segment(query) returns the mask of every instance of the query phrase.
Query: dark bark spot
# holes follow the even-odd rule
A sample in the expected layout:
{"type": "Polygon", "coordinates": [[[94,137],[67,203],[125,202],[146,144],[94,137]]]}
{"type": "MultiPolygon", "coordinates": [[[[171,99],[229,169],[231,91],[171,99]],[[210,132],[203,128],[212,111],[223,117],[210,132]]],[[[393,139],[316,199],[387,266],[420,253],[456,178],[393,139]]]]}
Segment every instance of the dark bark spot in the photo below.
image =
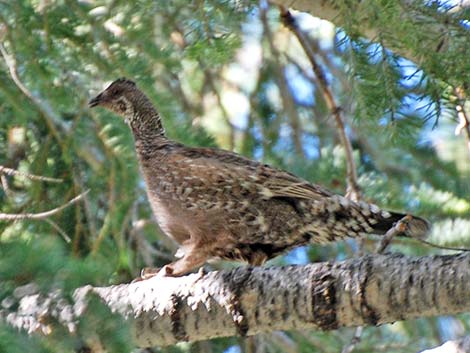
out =
{"type": "Polygon", "coordinates": [[[290,316],[291,315],[290,310],[288,298],[289,298],[289,291],[285,289],[283,297],[284,301],[284,310],[282,313],[282,317],[283,321],[287,321],[287,320],[290,316]]]}
{"type": "Polygon", "coordinates": [[[372,266],[372,257],[367,257],[369,258],[365,258],[364,264],[365,270],[364,268],[365,277],[361,280],[360,285],[360,299],[361,311],[364,321],[370,324],[375,326],[379,321],[380,316],[378,314],[368,303],[367,300],[366,290],[369,278],[373,271],[372,266]]]}
{"type": "Polygon", "coordinates": [[[238,334],[243,337],[247,335],[249,328],[248,322],[245,315],[243,310],[240,304],[240,297],[242,293],[246,290],[246,284],[250,278],[254,267],[248,267],[244,268],[239,268],[226,274],[229,276],[224,282],[229,284],[229,288],[227,288],[230,293],[228,303],[228,308],[232,317],[234,323],[236,327],[238,334]]]}
{"type": "Polygon", "coordinates": [[[258,290],[260,297],[263,297],[265,293],[264,292],[264,287],[263,283],[260,283],[258,287],[258,290]]]}
{"type": "Polygon", "coordinates": [[[138,339],[140,336],[140,332],[144,332],[145,326],[144,328],[144,323],[140,320],[139,319],[136,323],[136,335],[138,339]]]}
{"type": "Polygon", "coordinates": [[[181,320],[181,312],[184,307],[184,304],[181,298],[177,295],[172,295],[171,300],[171,307],[169,315],[171,322],[171,327],[173,335],[177,341],[187,341],[188,337],[183,324],[181,320]]]}
{"type": "Polygon", "coordinates": [[[316,274],[313,279],[313,284],[312,286],[313,290],[312,297],[313,315],[315,323],[323,330],[330,330],[338,328],[336,301],[336,290],[335,285],[336,279],[331,275],[331,271],[327,270],[322,274],[316,274]]]}
{"type": "Polygon", "coordinates": [[[199,328],[199,326],[200,316],[198,311],[195,312],[195,317],[194,328],[197,332],[199,328]]]}
{"type": "Polygon", "coordinates": [[[294,310],[296,310],[298,314],[298,298],[300,293],[299,292],[299,288],[298,284],[295,284],[296,289],[295,290],[295,294],[293,298],[293,306],[294,310]]]}
{"type": "Polygon", "coordinates": [[[413,274],[410,273],[408,280],[409,287],[412,287],[414,283],[414,279],[413,274]]]}
{"type": "Polygon", "coordinates": [[[255,318],[256,323],[259,323],[259,310],[258,305],[255,310],[254,316],[255,318]]]}

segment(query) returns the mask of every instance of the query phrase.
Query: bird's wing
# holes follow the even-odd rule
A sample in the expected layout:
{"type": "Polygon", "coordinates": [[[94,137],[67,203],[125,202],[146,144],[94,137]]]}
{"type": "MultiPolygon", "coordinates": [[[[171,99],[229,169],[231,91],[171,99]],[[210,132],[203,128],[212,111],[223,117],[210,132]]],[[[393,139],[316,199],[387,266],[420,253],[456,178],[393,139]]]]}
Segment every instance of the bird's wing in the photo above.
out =
{"type": "Polygon", "coordinates": [[[198,163],[198,165],[207,166],[209,171],[213,166],[218,170],[224,171],[228,175],[234,175],[242,181],[255,184],[260,193],[266,198],[285,197],[291,198],[320,200],[335,194],[319,186],[313,184],[290,173],[277,169],[265,164],[246,158],[235,153],[217,149],[205,148],[186,148],[180,150],[178,154],[188,158],[194,163],[198,163]]]}

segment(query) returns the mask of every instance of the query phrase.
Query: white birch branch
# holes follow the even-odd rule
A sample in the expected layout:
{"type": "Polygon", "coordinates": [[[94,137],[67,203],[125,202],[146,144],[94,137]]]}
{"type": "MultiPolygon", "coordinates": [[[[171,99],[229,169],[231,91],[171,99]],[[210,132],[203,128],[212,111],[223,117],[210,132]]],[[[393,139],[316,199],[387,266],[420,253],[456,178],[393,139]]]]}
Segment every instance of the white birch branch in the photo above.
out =
{"type": "Polygon", "coordinates": [[[66,203],[56,208],[46,211],[38,213],[28,213],[12,214],[0,213],[0,221],[9,221],[26,220],[24,219],[33,220],[41,220],[56,214],[71,205],[81,200],[90,190],[84,192],[73,198],[66,203]]]}
{"type": "Polygon", "coordinates": [[[225,336],[250,335],[278,330],[331,330],[346,326],[377,325],[416,318],[440,315],[449,315],[470,311],[470,253],[457,255],[411,258],[400,255],[370,255],[341,262],[320,263],[303,266],[269,267],[243,267],[230,271],[216,271],[204,275],[194,274],[178,278],[154,278],[139,282],[106,287],[84,287],[76,290],[73,305],[69,305],[58,292],[45,296],[28,294],[20,298],[2,301],[8,303],[19,301],[19,305],[10,305],[11,311],[4,305],[0,312],[0,318],[13,326],[32,332],[50,333],[59,324],[72,332],[77,331],[77,319],[85,320],[90,313],[87,308],[90,298],[96,297],[107,307],[130,325],[135,344],[141,347],[164,346],[183,341],[193,341],[225,336]]]}
{"type": "Polygon", "coordinates": [[[430,349],[422,351],[421,353],[465,353],[470,352],[470,336],[466,336],[458,340],[450,341],[448,341],[441,345],[437,347],[430,349]]]}

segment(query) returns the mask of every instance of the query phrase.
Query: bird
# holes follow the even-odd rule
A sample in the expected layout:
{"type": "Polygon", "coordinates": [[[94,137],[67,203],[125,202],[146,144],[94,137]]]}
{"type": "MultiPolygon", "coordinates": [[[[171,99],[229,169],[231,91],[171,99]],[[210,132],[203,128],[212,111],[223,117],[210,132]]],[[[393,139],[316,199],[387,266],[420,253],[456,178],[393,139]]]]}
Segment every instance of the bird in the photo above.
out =
{"type": "MultiPolygon", "coordinates": [[[[145,181],[149,201],[160,229],[180,246],[175,254],[177,260],[159,269],[147,270],[148,278],[156,274],[172,277],[182,276],[202,266],[209,260],[220,259],[244,262],[257,267],[292,248],[308,244],[322,244],[339,240],[348,237],[358,237],[368,234],[383,235],[406,215],[381,209],[377,205],[365,202],[356,202],[303,179],[293,174],[229,151],[215,148],[191,147],[168,138],[159,113],[145,93],[137,87],[135,82],[126,78],[119,78],[89,101],[89,108],[100,106],[115,113],[123,118],[131,129],[140,168],[145,181]]],[[[430,230],[430,223],[423,218],[409,215],[407,225],[401,236],[423,238],[430,230]]]]}

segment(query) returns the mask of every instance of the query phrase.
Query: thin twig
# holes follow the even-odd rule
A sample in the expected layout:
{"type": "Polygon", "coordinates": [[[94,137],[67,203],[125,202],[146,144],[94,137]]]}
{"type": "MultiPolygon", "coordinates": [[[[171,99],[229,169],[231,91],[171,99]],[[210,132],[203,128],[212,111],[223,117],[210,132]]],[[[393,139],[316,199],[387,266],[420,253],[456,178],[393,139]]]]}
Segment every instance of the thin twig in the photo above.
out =
{"type": "Polygon", "coordinates": [[[342,115],[342,111],[339,105],[337,105],[332,92],[329,86],[324,72],[315,59],[315,53],[307,37],[298,26],[296,21],[287,8],[281,5],[279,7],[281,15],[281,19],[285,26],[290,29],[297,38],[300,44],[304,50],[312,66],[312,68],[317,78],[324,98],[328,108],[335,119],[339,136],[345,150],[347,165],[347,191],[346,196],[354,201],[358,201],[361,197],[361,191],[358,183],[357,172],[354,160],[352,145],[346,133],[342,115]]]}
{"type": "Polygon", "coordinates": [[[12,193],[8,183],[8,181],[5,175],[3,174],[1,174],[0,177],[1,186],[3,189],[7,197],[12,197],[12,193]]]}
{"type": "Polygon", "coordinates": [[[351,353],[354,349],[356,345],[360,342],[362,333],[363,332],[363,328],[364,327],[361,326],[357,327],[353,336],[349,344],[343,347],[341,353],[351,353]]]}
{"type": "Polygon", "coordinates": [[[61,179],[48,177],[40,176],[23,172],[18,171],[14,169],[8,168],[0,165],[0,174],[5,174],[10,176],[14,175],[15,176],[21,176],[32,180],[36,180],[55,183],[60,183],[64,181],[61,179]]]}
{"type": "MultiPolygon", "coordinates": [[[[393,238],[397,235],[405,232],[408,222],[414,218],[410,215],[407,215],[400,220],[385,234],[380,243],[376,249],[375,252],[379,254],[383,252],[390,243],[393,238]]],[[[432,247],[444,250],[470,252],[470,248],[456,247],[444,246],[429,242],[423,239],[415,238],[408,238],[432,247]]]]}
{"type": "Polygon", "coordinates": [[[454,91],[460,103],[456,105],[457,117],[459,118],[459,122],[455,130],[455,134],[456,136],[461,134],[462,130],[464,130],[466,134],[467,146],[470,154],[470,119],[464,107],[465,95],[464,90],[457,87],[454,91]]]}
{"type": "Polygon", "coordinates": [[[75,197],[69,201],[65,204],[51,210],[39,213],[34,213],[12,214],[0,213],[0,221],[13,221],[29,219],[30,220],[42,220],[58,213],[67,207],[77,202],[83,198],[90,190],[88,190],[83,193],[75,197]]]}
{"type": "Polygon", "coordinates": [[[438,249],[454,251],[470,252],[470,248],[456,247],[445,246],[432,243],[427,241],[423,239],[411,238],[412,239],[418,242],[422,243],[431,247],[438,248],[438,249]]]}
{"type": "Polygon", "coordinates": [[[302,147],[302,130],[299,115],[295,106],[294,98],[290,89],[289,88],[280,54],[274,43],[275,41],[268,22],[267,15],[267,8],[262,0],[260,3],[260,19],[263,26],[263,30],[271,52],[274,59],[275,73],[274,79],[277,81],[278,87],[281,92],[280,96],[282,101],[282,104],[286,114],[289,119],[292,130],[292,136],[294,143],[294,145],[297,155],[305,158],[305,153],[302,147]]]}
{"type": "MultiPolygon", "coordinates": [[[[84,214],[86,221],[85,223],[88,229],[90,239],[95,239],[97,234],[96,228],[96,224],[95,215],[92,210],[90,198],[88,195],[84,195],[83,200],[83,208],[84,214]]],[[[83,175],[84,173],[81,166],[81,162],[76,164],[76,169],[72,168],[72,176],[75,188],[75,192],[79,192],[85,190],[85,187],[83,181],[83,175]]],[[[80,232],[81,222],[77,222],[76,225],[74,239],[73,249],[78,252],[79,245],[80,239],[80,232]]],[[[77,207],[76,212],[76,218],[80,217],[80,211],[77,207]]]]}
{"type": "Polygon", "coordinates": [[[44,220],[55,229],[64,239],[67,243],[70,243],[71,241],[70,237],[66,234],[66,233],[61,227],[51,220],[47,218],[44,220]]]}
{"type": "Polygon", "coordinates": [[[376,253],[379,254],[383,253],[386,248],[394,237],[399,234],[405,233],[407,226],[408,222],[409,222],[414,218],[410,215],[405,215],[402,219],[395,223],[393,227],[389,229],[383,237],[375,250],[376,253]]]}

